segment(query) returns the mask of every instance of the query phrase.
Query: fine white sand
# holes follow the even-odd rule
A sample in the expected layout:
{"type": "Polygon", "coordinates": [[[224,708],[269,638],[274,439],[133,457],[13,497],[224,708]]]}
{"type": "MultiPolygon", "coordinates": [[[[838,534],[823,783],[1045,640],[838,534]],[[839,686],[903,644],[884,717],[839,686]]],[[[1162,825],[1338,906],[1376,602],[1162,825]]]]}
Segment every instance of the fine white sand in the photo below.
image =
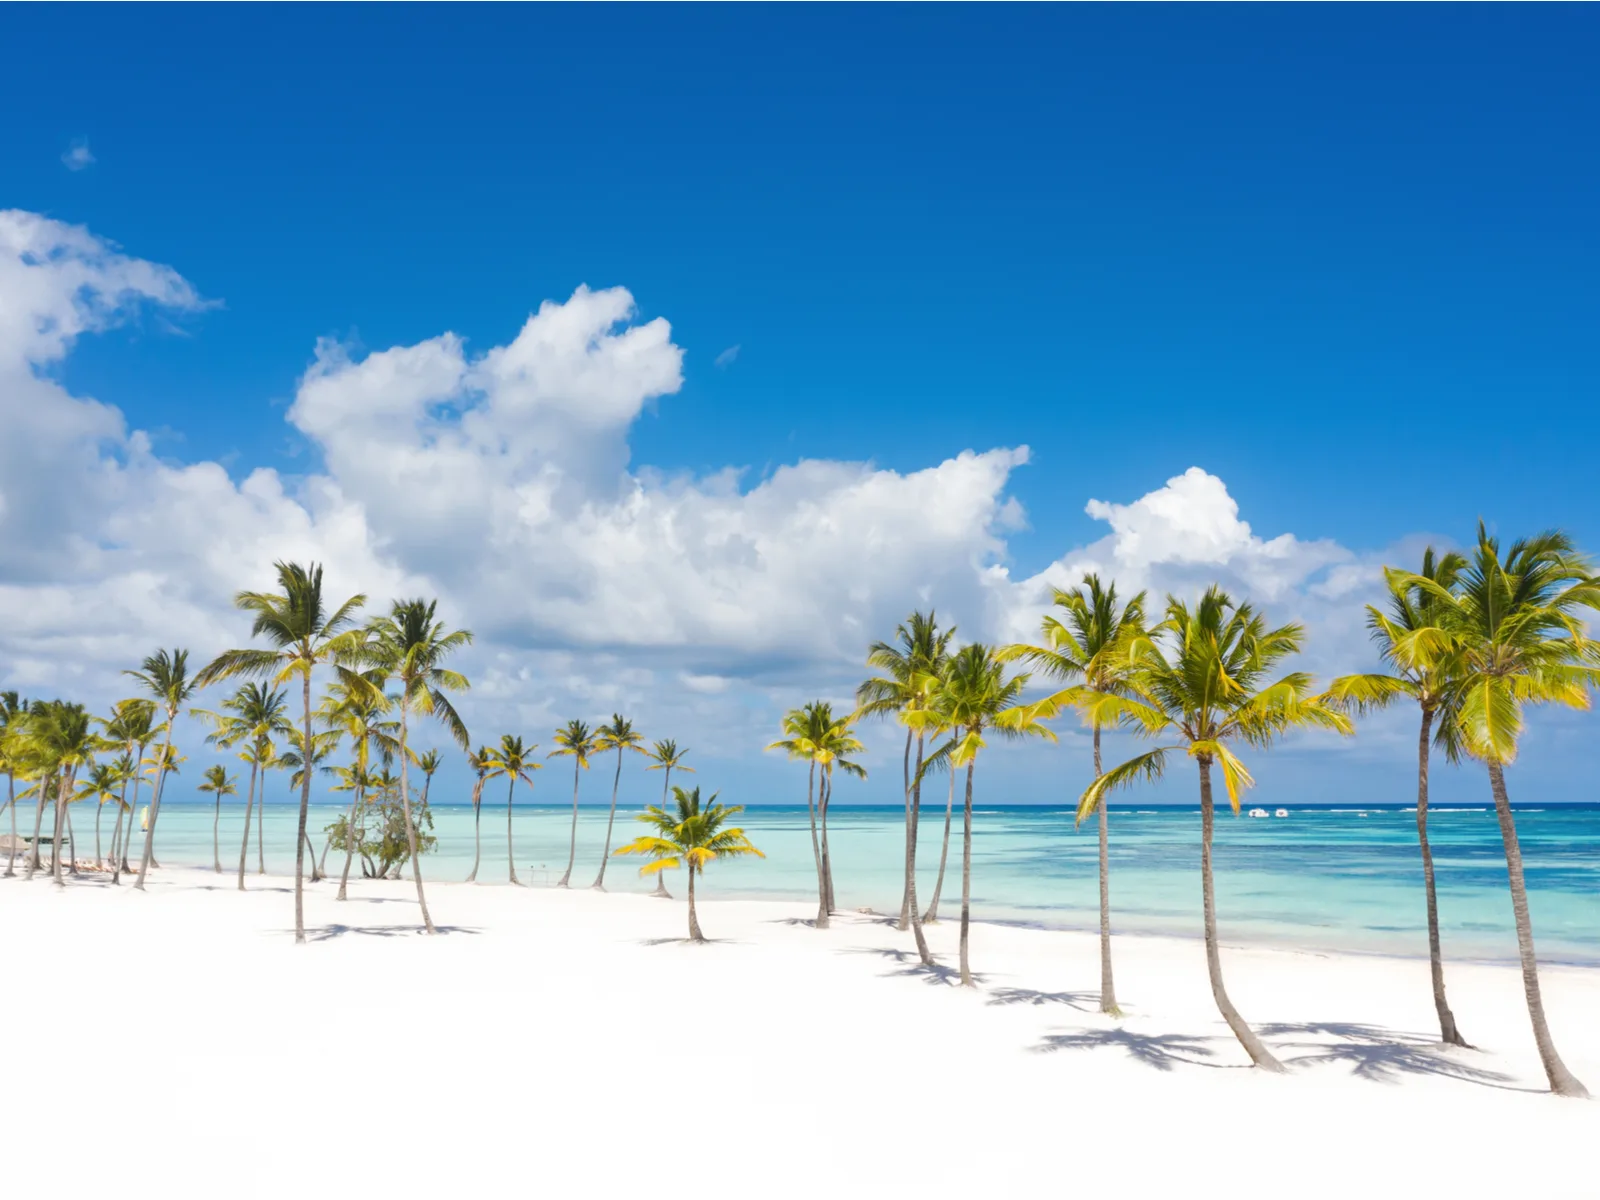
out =
{"type": "MultiPolygon", "coordinates": [[[[974,924],[975,991],[918,970],[909,936],[870,916],[838,916],[829,932],[808,928],[809,904],[729,901],[700,905],[709,946],[686,946],[683,900],[441,883],[429,889],[439,937],[421,937],[411,884],[358,883],[342,905],[326,882],[308,889],[309,946],[293,945],[290,882],[250,877],[248,894],[206,870],[167,869],[141,894],[92,880],[57,891],[45,881],[0,880],[6,1038],[0,1100],[6,1193],[147,1196],[755,1196],[1120,1195],[1316,1196],[1485,1195],[1520,1187],[1596,1196],[1600,1105],[1545,1096],[1516,970],[1449,963],[1450,998],[1475,1053],[1436,1049],[1426,962],[1226,946],[1225,967],[1233,1000],[1294,1070],[1283,1078],[1253,1071],[1212,1008],[1199,941],[1119,937],[1116,950],[1122,1021],[1096,1014],[1097,948],[1093,936],[974,924]]],[[[1551,1026],[1571,1068],[1600,1094],[1600,972],[1550,967],[1543,975],[1551,1026]]],[[[956,922],[929,929],[940,963],[955,964],[956,922]]]]}

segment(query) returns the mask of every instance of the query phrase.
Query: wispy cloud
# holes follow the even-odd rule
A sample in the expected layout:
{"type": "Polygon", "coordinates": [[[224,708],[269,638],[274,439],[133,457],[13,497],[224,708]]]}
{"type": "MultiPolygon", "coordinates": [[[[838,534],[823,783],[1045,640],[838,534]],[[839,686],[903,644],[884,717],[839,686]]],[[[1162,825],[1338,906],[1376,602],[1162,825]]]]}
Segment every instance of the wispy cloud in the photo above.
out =
{"type": "Polygon", "coordinates": [[[96,160],[90,150],[87,139],[81,138],[74,140],[61,156],[61,160],[70,171],[81,171],[93,164],[96,160]]]}
{"type": "Polygon", "coordinates": [[[714,360],[714,365],[719,368],[726,368],[736,361],[741,348],[739,343],[727,348],[717,355],[714,360]]]}

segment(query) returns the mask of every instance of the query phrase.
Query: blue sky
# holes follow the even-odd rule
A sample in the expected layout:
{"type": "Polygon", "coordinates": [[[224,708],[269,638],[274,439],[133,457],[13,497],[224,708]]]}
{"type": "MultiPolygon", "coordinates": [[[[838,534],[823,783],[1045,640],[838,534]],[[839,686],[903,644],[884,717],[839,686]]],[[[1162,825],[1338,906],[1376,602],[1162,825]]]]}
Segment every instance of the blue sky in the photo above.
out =
{"type": "MultiPolygon", "coordinates": [[[[268,467],[292,497],[330,478],[365,509],[372,562],[448,596],[464,624],[488,625],[486,727],[611,703],[671,714],[676,679],[706,680],[699,720],[733,784],[762,795],[782,776],[717,731],[763,723],[788,692],[837,688],[845,672],[804,616],[858,604],[865,625],[928,597],[988,637],[1028,603],[938,575],[939,554],[1004,568],[1015,584],[1076,565],[1109,531],[1086,502],[1131,506],[1195,466],[1217,479],[1256,538],[1322,548],[1293,579],[1263,581],[1256,544],[1216,563],[1325,637],[1331,670],[1364,653],[1360,637],[1318,621],[1330,570],[1366,571],[1336,598],[1356,611],[1384,554],[1428,536],[1464,538],[1480,514],[1508,535],[1556,523],[1600,547],[1590,467],[1549,444],[1591,445],[1597,428],[1600,169],[1591,150],[1600,104],[1593,78],[1600,18],[1587,7],[622,9],[7,10],[4,40],[29,49],[0,74],[0,103],[20,114],[0,135],[0,205],[107,238],[131,258],[168,266],[210,304],[134,299],[91,321],[63,352],[18,359],[59,398],[94,396],[150,435],[155,464],[221,463],[235,484],[268,467]],[[686,478],[740,495],[803,460],[874,464],[887,488],[963,452],[1029,447],[993,487],[929,478],[934,493],[975,505],[980,529],[906,553],[903,582],[844,579],[794,602],[792,639],[720,633],[686,582],[683,619],[609,635],[518,603],[508,582],[488,618],[474,610],[467,525],[408,540],[371,514],[404,524],[404,495],[379,495],[333,426],[288,420],[320,339],[336,339],[346,360],[457,334],[466,360],[512,342],[541,301],[565,302],[579,285],[630,292],[636,328],[663,318],[680,353],[678,385],[633,381],[622,425],[581,450],[588,479],[627,468],[656,502],[686,478]],[[568,684],[574,656],[625,680],[605,695],[568,684]]],[[[118,571],[162,576],[199,614],[240,581],[196,582],[219,558],[144,551],[104,524],[121,507],[74,515],[77,537],[119,547],[118,571]]],[[[556,565],[548,528],[510,554],[579,608],[652,581],[580,556],[556,565]]],[[[11,683],[44,688],[51,655],[71,659],[87,692],[113,653],[40,628],[12,649],[11,683]]],[[[94,565],[53,576],[12,518],[0,570],[16,586],[91,588],[94,565]]],[[[1592,727],[1553,721],[1540,778],[1578,800],[1576,745],[1592,727]]],[[[1053,799],[1056,761],[1028,753],[1004,776],[1016,799],[1053,799]]],[[[166,641],[198,622],[155,602],[117,628],[166,641]]],[[[1356,777],[1378,780],[1404,756],[1382,739],[1340,752],[1356,777]]],[[[1282,785],[1326,790],[1323,752],[1286,750],[1282,785]]],[[[787,594],[863,550],[819,543],[787,594]]],[[[1196,566],[1137,557],[1137,584],[1160,588],[1196,566]]],[[[762,543],[749,505],[729,501],[760,555],[782,555],[783,536],[762,543]]],[[[862,492],[810,479],[803,497],[862,492]]],[[[847,509],[849,524],[879,528],[871,505],[847,509]]],[[[116,465],[131,452],[99,440],[97,452],[116,465]]]]}

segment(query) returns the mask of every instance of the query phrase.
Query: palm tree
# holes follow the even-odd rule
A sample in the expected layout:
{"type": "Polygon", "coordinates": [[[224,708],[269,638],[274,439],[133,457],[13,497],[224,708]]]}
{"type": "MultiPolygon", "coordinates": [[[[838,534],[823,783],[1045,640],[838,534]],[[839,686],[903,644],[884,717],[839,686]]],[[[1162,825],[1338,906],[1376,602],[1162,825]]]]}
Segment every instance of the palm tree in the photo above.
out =
{"type": "Polygon", "coordinates": [[[1462,749],[1487,767],[1504,846],[1526,999],[1535,1039],[1553,1093],[1584,1098],[1588,1092],[1561,1060],[1550,1034],[1543,1007],[1520,849],[1504,776],[1505,768],[1515,761],[1527,704],[1554,703],[1587,710],[1590,689],[1600,682],[1600,644],[1587,636],[1580,612],[1600,609],[1600,577],[1564,533],[1550,532],[1513,543],[1502,557],[1500,546],[1480,521],[1476,547],[1454,591],[1419,574],[1402,581],[1434,597],[1442,607],[1442,624],[1457,646],[1460,698],[1454,721],[1462,749]]]}
{"type": "Polygon", "coordinates": [[[495,778],[503,776],[508,778],[507,824],[509,880],[512,885],[522,886],[515,870],[512,830],[512,816],[515,784],[519,779],[532,789],[533,783],[528,771],[543,768],[541,763],[533,761],[532,756],[538,744],[524,746],[521,736],[502,735],[499,747],[492,751],[486,762],[486,777],[495,778]]]}
{"type": "MultiPolygon", "coordinates": [[[[1468,1047],[1446,998],[1434,866],[1428,834],[1430,744],[1437,741],[1452,762],[1458,758],[1455,715],[1460,695],[1454,678],[1459,657],[1452,639],[1439,625],[1446,608],[1434,593],[1409,584],[1407,572],[1384,568],[1389,593],[1387,613],[1368,604],[1367,625],[1392,673],[1342,676],[1331,683],[1327,694],[1330,704],[1361,713],[1384,708],[1405,697],[1418,703],[1422,717],[1418,746],[1418,793],[1416,819],[1424,885],[1433,996],[1444,1044],[1468,1047]]],[[[1448,592],[1454,590],[1467,561],[1455,552],[1436,557],[1433,547],[1426,548],[1419,575],[1448,592]]]]}
{"type": "MultiPolygon", "coordinates": [[[[163,788],[166,776],[181,774],[180,765],[188,760],[178,752],[177,748],[170,744],[155,747],[141,763],[144,773],[150,777],[153,797],[156,789],[163,788]]],[[[147,831],[154,822],[154,807],[147,806],[145,817],[145,827],[147,831]]],[[[150,856],[150,865],[158,869],[160,865],[154,858],[152,849],[150,856]]]]}
{"type": "Polygon", "coordinates": [[[976,758],[986,745],[984,735],[991,732],[1007,739],[1039,737],[1055,742],[1057,736],[1041,722],[1057,710],[1049,705],[1023,703],[1022,696],[1030,677],[1026,672],[1005,680],[1004,665],[989,646],[973,643],[952,656],[933,701],[933,713],[930,718],[949,728],[949,740],[933,754],[931,762],[947,764],[951,769],[966,766],[964,810],[962,904],[959,945],[961,986],[974,986],[969,960],[969,943],[973,789],[976,758]]]}
{"type": "Polygon", "coordinates": [[[1241,741],[1263,749],[1287,731],[1311,727],[1350,733],[1350,720],[1312,692],[1310,676],[1296,671],[1269,683],[1269,672],[1303,647],[1304,629],[1296,623],[1269,630],[1263,617],[1248,603],[1237,604],[1214,584],[1194,608],[1169,595],[1164,620],[1132,650],[1136,661],[1124,695],[1104,692],[1080,707],[1091,721],[1129,720],[1147,737],[1172,736],[1175,744],[1150,750],[1102,774],[1083,794],[1077,811],[1080,822],[1112,790],[1163,774],[1168,753],[1183,751],[1198,764],[1202,826],[1201,863],[1205,946],[1211,987],[1218,1010],[1256,1066],[1272,1071],[1283,1069],[1235,1009],[1224,987],[1217,939],[1211,853],[1214,823],[1211,766],[1220,768],[1233,810],[1238,813],[1240,793],[1254,781],[1230,745],[1241,741]]]}
{"type": "Polygon", "coordinates": [[[482,746],[468,755],[468,763],[475,773],[476,777],[471,800],[474,817],[475,854],[473,868],[465,882],[475,882],[481,855],[480,821],[481,817],[481,802],[484,783],[492,764],[493,752],[486,746],[482,746]]]}
{"type": "Polygon", "coordinates": [[[830,914],[837,910],[829,844],[827,819],[833,792],[833,774],[836,768],[859,779],[866,779],[867,771],[848,756],[862,752],[863,747],[852,730],[854,714],[833,722],[820,743],[819,762],[822,768],[819,784],[817,812],[820,832],[820,846],[825,889],[825,907],[830,914]]]}
{"type": "Polygon", "coordinates": [[[576,830],[578,814],[578,786],[580,769],[589,769],[589,758],[597,751],[598,745],[592,732],[582,720],[571,720],[553,736],[558,747],[546,757],[574,757],[574,779],[573,808],[568,866],[557,886],[568,887],[575,858],[576,830]]]}
{"type": "Polygon", "coordinates": [[[416,764],[423,773],[425,779],[421,802],[423,808],[427,808],[431,785],[431,780],[433,776],[442,765],[442,757],[436,749],[431,749],[416,756],[416,764]]]}
{"type": "Polygon", "coordinates": [[[657,830],[655,836],[642,836],[616,850],[616,855],[643,855],[652,859],[641,870],[641,875],[653,874],[687,864],[689,940],[698,944],[706,941],[698,922],[695,899],[695,877],[713,860],[745,856],[766,857],[749,840],[742,829],[722,827],[728,819],[744,811],[743,806],[718,805],[715,793],[702,805],[698,786],[691,791],[676,786],[673,790],[676,810],[670,813],[662,806],[651,806],[636,818],[657,830]]]}
{"type": "MultiPolygon", "coordinates": [[[[1021,661],[1049,678],[1075,684],[1054,696],[1056,702],[1076,705],[1106,694],[1125,694],[1130,665],[1129,649],[1134,640],[1143,636],[1145,593],[1141,591],[1119,609],[1115,585],[1103,586],[1096,574],[1085,575],[1081,586],[1069,590],[1055,589],[1053,603],[1062,610],[1063,617],[1047,614],[1041,621],[1042,645],[1009,645],[996,652],[1001,661],[1021,661]]],[[[1120,1016],[1115,993],[1111,949],[1108,836],[1108,805],[1097,802],[1098,828],[1101,983],[1100,1011],[1120,1016]]],[[[1101,742],[1102,720],[1090,718],[1095,778],[1102,773],[1101,742]]]]}
{"type": "MultiPolygon", "coordinates": [[[[346,783],[337,790],[352,792],[352,802],[346,818],[346,829],[355,830],[371,783],[373,753],[377,754],[384,767],[391,765],[400,748],[398,722],[381,719],[393,706],[392,700],[382,692],[387,678],[381,670],[368,670],[361,674],[367,685],[353,691],[340,680],[333,681],[318,708],[318,719],[335,738],[341,736],[349,738],[353,762],[344,772],[346,783]]],[[[346,838],[346,855],[336,901],[346,901],[349,875],[355,849],[355,838],[346,838]]]]}
{"type": "Polygon", "coordinates": [[[101,848],[101,818],[105,804],[118,799],[118,790],[121,780],[116,763],[95,763],[91,767],[88,777],[82,781],[73,800],[81,802],[92,800],[97,802],[95,829],[95,861],[97,868],[103,863],[101,848]]]}
{"type": "MultiPolygon", "coordinates": [[[[63,888],[61,847],[68,825],[67,805],[73,798],[72,788],[81,769],[92,764],[95,755],[110,746],[92,732],[92,719],[82,705],[53,700],[39,707],[28,725],[32,755],[41,775],[40,784],[41,800],[47,796],[50,783],[55,791],[55,811],[52,862],[52,882],[63,888]]],[[[75,853],[68,858],[69,870],[76,875],[75,853]]]]}
{"type": "MultiPolygon", "coordinates": [[[[166,756],[170,758],[175,721],[179,710],[204,683],[198,677],[192,678],[188,675],[186,650],[175,649],[170,652],[162,650],[144,660],[140,670],[122,672],[139,681],[165,715],[165,738],[166,756]]],[[[153,844],[166,772],[162,771],[155,777],[142,859],[135,890],[143,890],[153,855],[153,844]]]]}
{"type": "Polygon", "coordinates": [[[255,803],[258,778],[262,781],[261,793],[264,802],[264,769],[273,756],[273,739],[292,733],[293,727],[286,717],[287,697],[284,691],[250,681],[221,703],[222,713],[194,709],[194,714],[214,726],[206,741],[224,748],[244,747],[236,756],[251,768],[238,877],[238,889],[243,890],[252,811],[257,818],[258,874],[265,874],[262,830],[264,803],[257,809],[255,803]]]}
{"type": "Polygon", "coordinates": [[[132,813],[136,810],[141,777],[135,765],[144,758],[147,747],[157,736],[154,720],[156,708],[153,700],[142,698],[120,700],[113,707],[110,718],[102,721],[102,733],[108,740],[121,747],[123,758],[129,761],[122,782],[122,794],[112,841],[112,884],[120,884],[120,873],[131,869],[127,857],[127,846],[133,835],[132,813]],[[129,782],[134,789],[131,804],[126,795],[129,782]],[[125,816],[129,818],[126,831],[122,828],[125,816]]]}
{"type": "Polygon", "coordinates": [[[929,729],[924,719],[936,690],[955,628],[939,631],[935,613],[913,612],[907,623],[897,626],[896,645],[878,641],[869,648],[866,664],[884,673],[864,681],[856,690],[858,715],[895,716],[907,727],[903,757],[903,795],[905,807],[905,861],[902,906],[897,928],[903,931],[911,927],[923,965],[933,964],[924,934],[916,893],[916,857],[925,738],[929,729]],[[911,748],[914,733],[917,747],[916,770],[911,769],[911,748]]]}
{"type": "MultiPolygon", "coordinates": [[[[645,753],[652,763],[646,770],[664,770],[662,808],[666,806],[671,773],[674,769],[693,774],[694,769],[683,764],[683,760],[689,752],[687,748],[680,749],[674,739],[657,740],[651,749],[645,753]]],[[[665,886],[663,873],[657,871],[656,875],[656,889],[653,895],[662,898],[671,898],[665,886]]]]}
{"type": "Polygon", "coordinates": [[[614,713],[610,723],[601,725],[595,730],[597,752],[614,750],[618,753],[607,830],[600,869],[592,889],[603,891],[605,871],[610,855],[610,845],[622,763],[625,751],[643,754],[642,738],[629,720],[619,714],[614,713]]]}
{"type": "Polygon", "coordinates": [[[833,909],[829,859],[825,847],[825,822],[819,822],[817,783],[817,767],[826,764],[831,753],[837,724],[828,701],[816,700],[785,714],[781,728],[788,736],[767,746],[767,750],[782,749],[793,760],[808,761],[808,783],[807,800],[819,896],[819,908],[814,927],[818,929],[830,928],[830,914],[833,909]]]}
{"type": "Polygon", "coordinates": [[[219,835],[220,813],[220,803],[223,796],[237,796],[236,781],[229,778],[225,768],[219,764],[207,768],[197,789],[199,792],[214,794],[214,873],[221,874],[219,835]]]}
{"type": "Polygon", "coordinates": [[[8,785],[7,808],[10,812],[11,831],[7,865],[4,877],[10,878],[15,876],[15,860],[17,847],[15,778],[19,767],[19,745],[22,735],[22,722],[27,710],[27,705],[14,690],[0,693],[0,770],[5,773],[8,785]]]}
{"type": "Polygon", "coordinates": [[[436,617],[437,601],[418,598],[393,602],[389,616],[373,622],[373,654],[383,670],[399,683],[400,743],[400,794],[413,875],[426,933],[435,932],[427,906],[420,873],[420,860],[408,786],[408,768],[410,759],[408,719],[411,711],[438,719],[462,750],[469,748],[470,738],[463,722],[445,693],[465,691],[471,686],[465,676],[441,666],[445,659],[474,640],[470,630],[449,630],[436,617]]]}
{"type": "MultiPolygon", "coordinates": [[[[322,596],[323,575],[321,566],[280,562],[275,565],[280,593],[240,592],[235,597],[235,606],[254,615],[251,637],[266,637],[274,649],[232,649],[218,656],[198,677],[202,686],[236,676],[270,678],[275,685],[285,684],[299,675],[302,685],[303,717],[301,747],[315,753],[312,730],[312,674],[317,665],[331,664],[348,685],[358,691],[366,683],[352,668],[362,640],[351,628],[358,610],[365,604],[366,596],[355,594],[329,613],[322,596]]],[[[296,853],[295,909],[296,943],[305,944],[303,897],[304,851],[310,792],[310,771],[302,770],[296,853]]]]}

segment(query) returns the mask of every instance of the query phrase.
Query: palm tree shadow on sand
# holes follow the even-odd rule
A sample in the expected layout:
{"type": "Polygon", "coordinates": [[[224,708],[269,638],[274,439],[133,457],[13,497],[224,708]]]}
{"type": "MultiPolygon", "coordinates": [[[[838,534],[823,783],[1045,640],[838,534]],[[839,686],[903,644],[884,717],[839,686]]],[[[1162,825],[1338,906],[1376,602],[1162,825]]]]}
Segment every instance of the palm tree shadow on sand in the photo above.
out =
{"type": "MultiPolygon", "coordinates": [[[[377,925],[369,926],[336,924],[307,928],[307,939],[311,942],[327,941],[351,934],[370,937],[389,938],[423,936],[426,930],[422,924],[410,925],[377,925]]],[[[436,934],[459,934],[477,935],[483,931],[477,927],[446,925],[435,925],[436,934]]]]}
{"type": "Polygon", "coordinates": [[[1046,1035],[1032,1050],[1041,1054],[1070,1050],[1089,1050],[1107,1047],[1120,1047],[1135,1060],[1160,1071],[1170,1071],[1177,1065],[1201,1066],[1214,1069],[1243,1068],[1249,1064],[1229,1064],[1206,1061],[1217,1053],[1209,1044],[1216,1038],[1176,1034],[1147,1035],[1118,1027],[1110,1029],[1046,1035]]]}
{"type": "Polygon", "coordinates": [[[1099,1012],[1099,992],[1048,992],[1032,989],[1012,987],[992,988],[988,1002],[990,1006],[1032,1005],[1039,1006],[1059,1004],[1084,1012],[1099,1012]]]}
{"type": "Polygon", "coordinates": [[[1329,1022],[1321,1023],[1282,1023],[1265,1025],[1259,1030],[1265,1038],[1274,1039],[1282,1049],[1293,1052],[1284,1056],[1291,1064],[1348,1063],[1354,1076],[1376,1082],[1392,1083],[1406,1075],[1433,1075],[1505,1090],[1539,1093],[1542,1089],[1517,1086],[1507,1074],[1463,1063],[1429,1035],[1399,1031],[1358,1023],[1329,1022]]]}
{"type": "MultiPolygon", "coordinates": [[[[897,968],[884,973],[884,977],[916,977],[931,985],[959,986],[960,974],[958,969],[938,963],[924,965],[915,952],[896,948],[870,947],[852,947],[838,951],[842,953],[874,955],[900,964],[897,968]]],[[[974,971],[973,979],[981,983],[986,977],[974,971]]]]}
{"type": "Polygon", "coordinates": [[[699,939],[683,936],[681,937],[660,937],[637,939],[637,944],[646,947],[652,947],[672,945],[693,946],[732,945],[743,944],[739,939],[703,937],[699,939]]]}

